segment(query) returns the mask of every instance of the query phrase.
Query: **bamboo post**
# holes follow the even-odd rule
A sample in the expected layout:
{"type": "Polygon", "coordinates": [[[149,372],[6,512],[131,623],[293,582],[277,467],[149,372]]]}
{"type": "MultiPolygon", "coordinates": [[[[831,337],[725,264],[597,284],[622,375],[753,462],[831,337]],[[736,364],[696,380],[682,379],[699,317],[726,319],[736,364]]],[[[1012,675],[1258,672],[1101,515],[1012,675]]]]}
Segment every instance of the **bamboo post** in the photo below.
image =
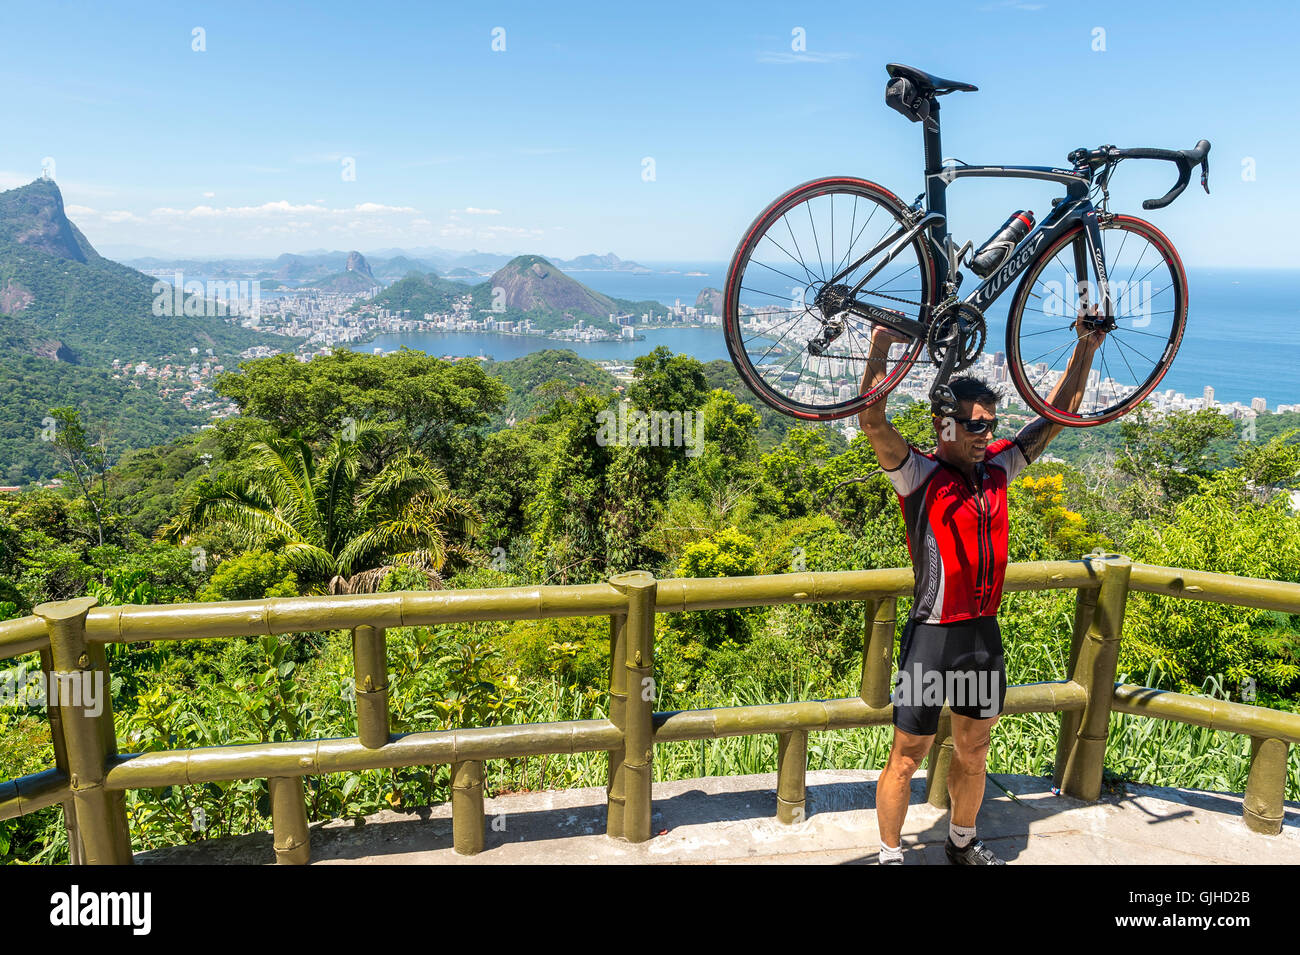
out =
{"type": "Polygon", "coordinates": [[[360,626],[352,630],[352,640],[358,737],[364,747],[373,749],[383,747],[390,739],[390,729],[388,701],[386,631],[372,626],[360,626]]]}
{"type": "Polygon", "coordinates": [[[801,823],[805,820],[807,741],[808,734],[805,729],[778,734],[777,820],[787,825],[801,823]]]}
{"type": "Polygon", "coordinates": [[[866,634],[864,642],[863,662],[859,696],[871,707],[882,708],[889,705],[891,698],[891,684],[893,653],[896,632],[896,597],[864,600],[866,634]]]}
{"type": "Polygon", "coordinates": [[[649,572],[633,571],[611,577],[610,584],[628,597],[628,610],[623,628],[626,707],[624,718],[623,796],[624,802],[623,836],[631,842],[646,842],[651,836],[653,745],[653,708],[656,697],[653,673],[653,644],[657,582],[649,572]]]}
{"type": "Polygon", "coordinates": [[[939,720],[938,727],[927,758],[926,799],[930,805],[940,809],[949,809],[950,803],[947,782],[954,744],[951,726],[951,714],[946,706],[939,720]]]}
{"type": "MultiPolygon", "coordinates": [[[[1097,609],[1099,588],[1081,588],[1076,591],[1076,603],[1068,666],[1066,671],[1068,679],[1074,680],[1080,652],[1097,609]]],[[[1063,770],[1071,747],[1078,734],[1082,711],[1070,710],[1061,713],[1054,770],[1054,786],[1059,789],[1063,770]]]]}
{"type": "Polygon", "coordinates": [[[1107,555],[1099,560],[1102,570],[1102,581],[1095,609],[1085,637],[1081,643],[1072,678],[1087,690],[1087,699],[1073,739],[1065,738],[1064,762],[1056,767],[1061,791],[1075,798],[1093,802],[1099,797],[1104,765],[1105,751],[1131,566],[1130,558],[1120,555],[1107,555]]]}
{"type": "MultiPolygon", "coordinates": [[[[610,614],[610,639],[609,718],[625,740],[626,728],[625,718],[627,703],[626,672],[624,662],[626,654],[626,614],[610,614]]],[[[625,748],[621,746],[608,752],[607,812],[606,836],[623,837],[625,812],[624,777],[625,748]]]]}
{"type": "Polygon", "coordinates": [[[1282,831],[1284,809],[1283,805],[1288,753],[1288,744],[1282,740],[1267,738],[1251,737],[1251,761],[1246,790],[1243,801],[1243,821],[1250,830],[1264,834],[1277,835],[1282,831]]]}
{"type": "MultiPolygon", "coordinates": [[[[84,865],[84,854],[79,831],[76,822],[74,800],[70,797],[60,804],[62,809],[69,847],[69,863],[73,865],[84,865]]],[[[46,710],[50,725],[52,746],[54,753],[56,768],[66,775],[68,771],[67,753],[62,724],[57,705],[47,705],[46,710]]],[[[54,670],[51,651],[47,648],[40,651],[42,670],[46,688],[51,685],[54,679],[54,670]]]]}
{"type": "MultiPolygon", "coordinates": [[[[98,719],[106,759],[118,755],[118,748],[112,703],[111,678],[107,662],[106,647],[103,643],[90,643],[88,653],[92,668],[103,675],[102,711],[98,719]]],[[[121,857],[132,858],[131,839],[125,805],[125,791],[109,789],[108,794],[112,819],[121,857]]]]}
{"type": "Polygon", "coordinates": [[[458,854],[467,855],[479,854],[484,848],[486,823],[484,811],[483,786],[483,765],[481,761],[469,760],[452,764],[452,779],[453,847],[458,854]]]}
{"type": "Polygon", "coordinates": [[[85,636],[85,616],[97,602],[93,596],[66,601],[43,603],[32,611],[45,622],[49,636],[52,665],[51,699],[47,703],[58,707],[77,825],[87,864],[131,864],[129,842],[124,848],[122,836],[127,830],[127,820],[114,818],[123,805],[104,786],[107,748],[104,737],[114,729],[102,725],[104,700],[109,688],[106,671],[95,668],[85,636]]]}
{"type": "Polygon", "coordinates": [[[277,864],[286,865],[306,865],[310,859],[310,842],[302,777],[289,777],[271,777],[267,780],[270,793],[273,827],[273,841],[277,864]]]}

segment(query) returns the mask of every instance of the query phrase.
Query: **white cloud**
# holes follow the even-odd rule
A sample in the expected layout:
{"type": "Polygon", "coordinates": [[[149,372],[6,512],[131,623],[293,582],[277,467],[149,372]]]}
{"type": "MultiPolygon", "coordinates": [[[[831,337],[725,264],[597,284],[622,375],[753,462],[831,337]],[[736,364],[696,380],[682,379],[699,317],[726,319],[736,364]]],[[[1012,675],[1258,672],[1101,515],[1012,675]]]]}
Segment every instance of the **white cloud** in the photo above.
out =
{"type": "Polygon", "coordinates": [[[363,213],[387,213],[394,214],[398,213],[407,214],[412,214],[419,211],[412,207],[406,207],[388,206],[376,203],[362,203],[355,206],[351,211],[363,213]]]}
{"type": "Polygon", "coordinates": [[[66,204],[65,211],[69,217],[75,220],[97,219],[105,223],[115,224],[126,222],[141,222],[145,221],[130,211],[124,210],[113,210],[105,212],[101,212],[93,208],[77,204],[66,204]]]}
{"type": "Polygon", "coordinates": [[[306,215],[330,218],[330,217],[417,214],[418,210],[413,207],[393,206],[370,202],[360,203],[350,208],[333,209],[317,203],[294,204],[284,199],[251,206],[236,206],[219,208],[208,205],[200,205],[187,209],[164,207],[153,209],[150,215],[166,218],[214,219],[258,218],[285,215],[306,215]]]}
{"type": "Polygon", "coordinates": [[[503,215],[502,211],[498,209],[488,208],[467,207],[463,209],[456,209],[450,210],[453,216],[459,213],[470,215],[503,215]]]}

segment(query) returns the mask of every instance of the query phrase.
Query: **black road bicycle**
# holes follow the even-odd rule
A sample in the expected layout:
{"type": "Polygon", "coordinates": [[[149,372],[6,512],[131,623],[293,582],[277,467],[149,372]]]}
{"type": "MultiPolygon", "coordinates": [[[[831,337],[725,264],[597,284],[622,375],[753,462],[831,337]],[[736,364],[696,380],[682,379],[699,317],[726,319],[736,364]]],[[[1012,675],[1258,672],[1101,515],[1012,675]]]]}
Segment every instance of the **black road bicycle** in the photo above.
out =
{"type": "Polygon", "coordinates": [[[1008,377],[1026,404],[1041,416],[1065,426],[1093,426],[1115,419],[1138,406],[1167,373],[1183,336],[1188,296],[1186,273],[1170,240],[1146,220],[1108,212],[1108,183],[1119,161],[1130,158],[1167,160],[1178,166],[1179,180],[1163,198],[1143,201],[1143,209],[1163,208],[1183,191],[1196,164],[1208,194],[1208,141],[1188,150],[1079,148],[1068,155],[1072,168],[973,165],[941,159],[938,95],[978,88],[898,64],[888,64],[887,104],[924,127],[925,191],[909,206],[879,184],[849,176],[821,178],[799,185],[769,205],[751,224],[730,263],[724,296],[723,325],[731,360],[748,386],[775,410],[806,420],[847,418],[899,387],[915,365],[919,372],[898,393],[929,402],[937,414],[955,414],[958,405],[947,383],[953,374],[977,363],[985,350],[987,307],[1020,278],[1007,315],[1005,363],[987,369],[996,381],[1008,377]],[[946,222],[946,189],[953,180],[967,177],[1025,178],[1060,183],[1066,190],[1040,224],[1029,211],[1018,212],[981,248],[955,247],[946,222]],[[1083,404],[1075,409],[1048,401],[1078,341],[1077,319],[1086,331],[1107,330],[1093,363],[1083,404]],[[885,374],[864,394],[861,388],[874,326],[883,325],[905,339],[889,348],[885,374]],[[959,299],[964,266],[984,281],[959,299]]]}

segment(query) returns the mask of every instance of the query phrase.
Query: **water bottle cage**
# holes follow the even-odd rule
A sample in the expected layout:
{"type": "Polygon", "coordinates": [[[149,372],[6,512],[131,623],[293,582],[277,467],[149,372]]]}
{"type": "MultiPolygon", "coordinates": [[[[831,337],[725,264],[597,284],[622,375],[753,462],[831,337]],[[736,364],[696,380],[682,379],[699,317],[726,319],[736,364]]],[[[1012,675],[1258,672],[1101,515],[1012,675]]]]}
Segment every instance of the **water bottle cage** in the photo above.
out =
{"type": "Polygon", "coordinates": [[[992,240],[973,253],[968,264],[972,271],[984,278],[991,274],[1008,260],[1014,251],[1015,243],[1006,240],[1000,241],[992,240]],[[975,264],[978,258],[994,250],[1000,250],[1000,254],[996,261],[984,266],[979,266],[975,264]]]}

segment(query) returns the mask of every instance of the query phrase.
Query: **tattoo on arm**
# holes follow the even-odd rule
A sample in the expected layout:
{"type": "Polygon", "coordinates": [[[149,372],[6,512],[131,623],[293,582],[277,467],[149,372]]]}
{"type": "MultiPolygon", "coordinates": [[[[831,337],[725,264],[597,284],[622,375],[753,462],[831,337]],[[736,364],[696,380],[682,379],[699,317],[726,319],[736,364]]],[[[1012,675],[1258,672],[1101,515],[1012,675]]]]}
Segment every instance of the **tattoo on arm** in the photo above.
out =
{"type": "Polygon", "coordinates": [[[1032,462],[1039,457],[1056,434],[1059,427],[1043,417],[1038,417],[1023,427],[1016,436],[1015,440],[1020,447],[1028,462],[1032,462]]]}

